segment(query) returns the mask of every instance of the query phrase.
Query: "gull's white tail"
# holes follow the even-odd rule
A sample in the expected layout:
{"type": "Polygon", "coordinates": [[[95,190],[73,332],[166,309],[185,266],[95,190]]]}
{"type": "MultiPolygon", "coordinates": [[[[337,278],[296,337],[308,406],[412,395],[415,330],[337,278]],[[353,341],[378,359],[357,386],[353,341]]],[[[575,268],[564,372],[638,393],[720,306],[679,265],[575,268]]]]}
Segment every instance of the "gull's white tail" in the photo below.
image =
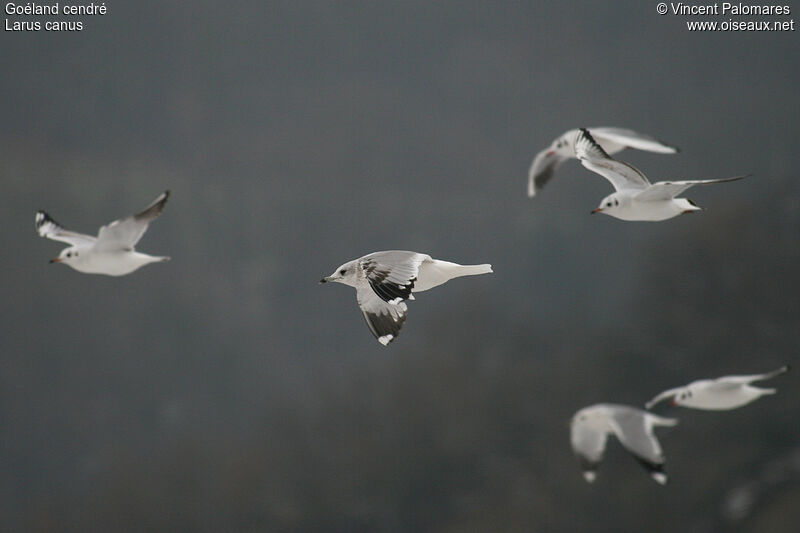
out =
{"type": "Polygon", "coordinates": [[[759,396],[776,394],[778,389],[772,388],[748,387],[753,390],[757,392],[759,396]]]}
{"type": "Polygon", "coordinates": [[[754,377],[756,378],[752,381],[759,381],[769,379],[775,377],[784,373],[788,372],[790,367],[786,365],[774,371],[760,375],[754,377]]]}
{"type": "Polygon", "coordinates": [[[414,290],[416,292],[424,291],[442,284],[450,280],[458,277],[485,274],[493,272],[490,264],[472,265],[460,265],[455,263],[432,259],[429,261],[425,261],[420,265],[418,279],[415,283],[414,290]]]}
{"type": "Polygon", "coordinates": [[[652,422],[653,426],[674,426],[678,424],[678,420],[673,418],[667,418],[651,414],[649,414],[650,419],[652,422]]]}

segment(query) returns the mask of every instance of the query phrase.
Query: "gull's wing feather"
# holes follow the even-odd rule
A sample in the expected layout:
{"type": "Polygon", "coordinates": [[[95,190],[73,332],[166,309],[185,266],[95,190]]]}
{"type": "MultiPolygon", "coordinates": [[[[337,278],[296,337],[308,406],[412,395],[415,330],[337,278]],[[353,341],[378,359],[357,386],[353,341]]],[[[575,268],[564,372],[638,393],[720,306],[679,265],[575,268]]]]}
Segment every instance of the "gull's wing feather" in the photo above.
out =
{"type": "Polygon", "coordinates": [[[594,474],[602,460],[606,446],[607,438],[607,433],[603,431],[599,431],[591,427],[583,422],[577,421],[572,424],[571,431],[571,444],[574,452],[580,460],[585,479],[590,482],[594,481],[595,475],[594,474]]]}
{"type": "Polygon", "coordinates": [[[585,423],[575,422],[571,429],[571,442],[574,452],[597,464],[602,458],[606,445],[607,435],[605,432],[596,430],[585,423]]]}
{"type": "Polygon", "coordinates": [[[428,255],[405,251],[385,251],[373,253],[363,257],[360,261],[360,265],[372,289],[383,301],[396,303],[403,300],[412,299],[411,292],[417,279],[420,264],[424,261],[432,259],[428,255]]]}
{"type": "Polygon", "coordinates": [[[528,197],[534,197],[536,192],[546,185],[552,178],[558,167],[567,159],[555,153],[550,147],[539,152],[533,160],[529,169],[528,192],[528,197]]]}
{"type": "Polygon", "coordinates": [[[160,215],[171,191],[165,191],[152,203],[138,214],[122,219],[117,220],[100,228],[97,239],[97,250],[111,250],[132,249],[146,232],[149,222],[160,215]]]}
{"type": "Polygon", "coordinates": [[[651,184],[642,172],[631,165],[611,158],[600,145],[596,142],[587,129],[583,128],[578,133],[575,143],[575,154],[584,167],[606,178],[617,191],[628,189],[644,189],[651,184]]]}
{"type": "Polygon", "coordinates": [[[591,133],[595,139],[600,141],[607,140],[623,146],[658,153],[675,153],[679,151],[678,148],[667,144],[651,136],[628,129],[611,127],[600,127],[598,128],[590,128],[591,133]]]}
{"type": "Polygon", "coordinates": [[[647,412],[627,406],[614,406],[609,408],[610,412],[610,424],[622,445],[638,459],[640,463],[648,469],[655,480],[662,484],[666,482],[666,476],[663,471],[664,457],[660,445],[653,432],[653,425],[676,425],[678,420],[659,417],[647,412]]]}
{"type": "Polygon", "coordinates": [[[776,370],[762,374],[746,375],[739,375],[725,376],[717,379],[716,382],[724,382],[738,384],[748,384],[755,381],[759,381],[769,379],[777,376],[789,371],[789,366],[787,365],[776,370]]]}
{"type": "Polygon", "coordinates": [[[379,342],[385,346],[398,335],[406,319],[407,307],[404,302],[391,303],[381,298],[367,282],[358,284],[356,288],[358,304],[370,330],[379,342]]]}
{"type": "Polygon", "coordinates": [[[35,226],[39,235],[50,239],[67,243],[73,246],[92,246],[96,241],[95,237],[67,230],[58,223],[44,211],[37,211],[35,218],[35,226]]]}
{"type": "Polygon", "coordinates": [[[741,175],[732,177],[716,179],[702,180],[661,181],[653,184],[635,196],[636,200],[643,201],[649,201],[670,200],[685,190],[695,185],[705,185],[733,181],[739,180],[750,175],[741,175]]]}

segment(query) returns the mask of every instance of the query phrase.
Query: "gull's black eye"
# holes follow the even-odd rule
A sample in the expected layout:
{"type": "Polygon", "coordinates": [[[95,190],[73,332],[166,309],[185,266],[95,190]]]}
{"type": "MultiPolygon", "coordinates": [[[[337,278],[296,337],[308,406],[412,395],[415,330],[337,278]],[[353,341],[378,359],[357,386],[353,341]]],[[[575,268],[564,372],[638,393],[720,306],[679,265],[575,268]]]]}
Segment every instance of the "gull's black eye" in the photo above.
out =
{"type": "Polygon", "coordinates": [[[346,269],[343,269],[338,272],[342,275],[344,275],[346,273],[346,269]]]}
{"type": "Polygon", "coordinates": [[[611,207],[612,205],[611,201],[610,203],[609,201],[606,205],[606,207],[611,207]]]}
{"type": "Polygon", "coordinates": [[[69,252],[65,255],[67,255],[67,257],[71,257],[71,252],[69,252]]]}

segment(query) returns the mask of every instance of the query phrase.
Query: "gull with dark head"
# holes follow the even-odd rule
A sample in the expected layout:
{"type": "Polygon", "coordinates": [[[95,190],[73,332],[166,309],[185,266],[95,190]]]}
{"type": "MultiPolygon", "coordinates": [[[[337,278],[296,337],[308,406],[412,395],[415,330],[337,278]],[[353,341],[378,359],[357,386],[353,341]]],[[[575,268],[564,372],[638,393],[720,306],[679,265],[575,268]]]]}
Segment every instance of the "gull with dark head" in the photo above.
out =
{"type": "Polygon", "coordinates": [[[751,383],[772,378],[789,371],[788,365],[774,371],[762,374],[725,376],[714,379],[707,379],[694,381],[685,386],[669,389],[659,394],[646,404],[646,408],[650,409],[655,405],[663,400],[670,399],[670,404],[691,408],[706,410],[729,410],[744,406],[763,396],[777,393],[775,388],[763,388],[752,386],[751,383]]]}
{"type": "MultiPolygon", "coordinates": [[[[528,190],[528,197],[534,197],[539,190],[549,182],[560,165],[568,159],[576,158],[574,146],[579,129],[571,129],[555,139],[547,149],[541,151],[535,156],[529,169],[528,190]]],[[[593,136],[608,154],[615,154],[627,148],[633,148],[652,152],[668,154],[676,153],[678,149],[662,142],[650,136],[628,129],[609,127],[589,128],[593,136]]]]}
{"type": "Polygon", "coordinates": [[[329,276],[322,279],[320,283],[333,282],[345,284],[355,288],[358,303],[369,329],[381,344],[386,345],[397,336],[406,318],[407,308],[405,300],[414,300],[412,292],[416,293],[430,289],[457,277],[483,274],[492,272],[491,265],[460,265],[455,263],[433,259],[429,255],[408,251],[382,251],[369,254],[341,265],[329,276]]]}
{"type": "Polygon", "coordinates": [[[596,141],[588,130],[584,128],[579,131],[575,144],[575,154],[584,167],[604,177],[612,184],[616,191],[602,200],[599,206],[591,213],[603,213],[625,221],[663,221],[685,213],[702,210],[687,198],[675,198],[678,194],[695,185],[704,185],[738,180],[748,176],[742,175],[728,178],[701,180],[663,181],[652,184],[642,172],[631,165],[611,158],[596,141]]]}
{"type": "Polygon", "coordinates": [[[135,251],[134,247],[147,230],[149,222],[159,216],[169,196],[169,191],[165,191],[151,204],[138,214],[114,221],[100,228],[97,237],[66,230],[44,211],[36,212],[35,227],[40,236],[70,244],[50,263],[63,263],[82,273],[122,276],[128,274],[149,263],[166,261],[171,258],[164,256],[153,256],[135,251]]]}
{"type": "Polygon", "coordinates": [[[590,483],[596,479],[596,471],[602,461],[608,435],[613,433],[623,446],[648,470],[655,481],[663,485],[668,481],[664,468],[665,461],[660,445],[653,432],[654,426],[675,426],[678,420],[658,416],[643,410],[625,405],[609,404],[597,404],[579,410],[571,419],[571,444],[574,452],[580,460],[584,477],[590,483]]]}

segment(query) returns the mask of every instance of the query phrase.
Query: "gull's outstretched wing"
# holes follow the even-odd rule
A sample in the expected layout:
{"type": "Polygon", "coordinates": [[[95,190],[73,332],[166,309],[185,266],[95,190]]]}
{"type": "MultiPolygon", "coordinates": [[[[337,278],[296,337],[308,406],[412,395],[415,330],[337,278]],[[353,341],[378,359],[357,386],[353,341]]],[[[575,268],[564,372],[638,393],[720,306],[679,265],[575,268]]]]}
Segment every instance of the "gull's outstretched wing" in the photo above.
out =
{"type": "Polygon", "coordinates": [[[628,129],[611,127],[600,127],[598,128],[590,128],[591,133],[595,139],[602,143],[605,140],[623,146],[652,152],[669,154],[679,152],[678,148],[667,144],[651,136],[628,129]]]}
{"type": "Polygon", "coordinates": [[[391,303],[381,298],[366,281],[356,287],[357,301],[367,324],[370,330],[379,342],[384,346],[397,337],[406,319],[407,307],[404,302],[391,303]]]}
{"type": "Polygon", "coordinates": [[[408,299],[413,299],[411,293],[419,272],[419,267],[422,262],[431,258],[427,255],[406,251],[383,251],[369,254],[361,259],[360,266],[364,273],[370,286],[377,296],[386,302],[395,303],[408,299]]]}
{"type": "Polygon", "coordinates": [[[606,178],[617,191],[633,189],[644,189],[650,185],[648,179],[636,168],[626,163],[612,159],[594,139],[586,128],[581,128],[575,142],[575,154],[584,167],[606,178]]]}
{"type": "Polygon", "coordinates": [[[533,160],[529,169],[528,192],[527,190],[528,197],[534,197],[536,192],[546,185],[552,178],[555,172],[558,168],[566,159],[550,148],[538,152],[533,160]]]}
{"type": "Polygon", "coordinates": [[[661,484],[666,483],[667,477],[663,470],[665,460],[660,445],[653,432],[653,425],[662,425],[671,426],[677,424],[677,420],[660,417],[638,409],[626,406],[609,406],[610,422],[615,434],[625,448],[635,456],[643,466],[649,470],[654,480],[661,484]]]}
{"type": "Polygon", "coordinates": [[[733,181],[739,180],[750,175],[740,175],[732,177],[716,179],[701,180],[664,181],[655,183],[635,196],[636,200],[643,201],[653,201],[670,200],[685,190],[695,185],[705,185],[733,181]]]}
{"type": "Polygon", "coordinates": [[[755,381],[760,381],[772,378],[787,372],[791,368],[787,365],[773,371],[761,374],[747,375],[738,375],[726,376],[718,378],[715,382],[724,382],[736,384],[749,384],[755,381]]]}
{"type": "Polygon", "coordinates": [[[73,246],[92,246],[96,241],[95,237],[71,231],[65,229],[44,211],[37,211],[35,218],[35,226],[39,235],[50,239],[67,243],[73,246]]]}
{"type": "Polygon", "coordinates": [[[117,220],[100,228],[97,239],[96,249],[106,251],[132,249],[141,238],[147,229],[149,222],[159,216],[169,196],[170,191],[165,191],[151,204],[138,214],[122,219],[117,220]]]}
{"type": "Polygon", "coordinates": [[[588,482],[593,482],[596,477],[596,471],[602,460],[606,445],[607,439],[607,433],[594,429],[584,422],[576,421],[572,424],[571,431],[571,443],[574,453],[579,457],[584,477],[588,482]]]}

